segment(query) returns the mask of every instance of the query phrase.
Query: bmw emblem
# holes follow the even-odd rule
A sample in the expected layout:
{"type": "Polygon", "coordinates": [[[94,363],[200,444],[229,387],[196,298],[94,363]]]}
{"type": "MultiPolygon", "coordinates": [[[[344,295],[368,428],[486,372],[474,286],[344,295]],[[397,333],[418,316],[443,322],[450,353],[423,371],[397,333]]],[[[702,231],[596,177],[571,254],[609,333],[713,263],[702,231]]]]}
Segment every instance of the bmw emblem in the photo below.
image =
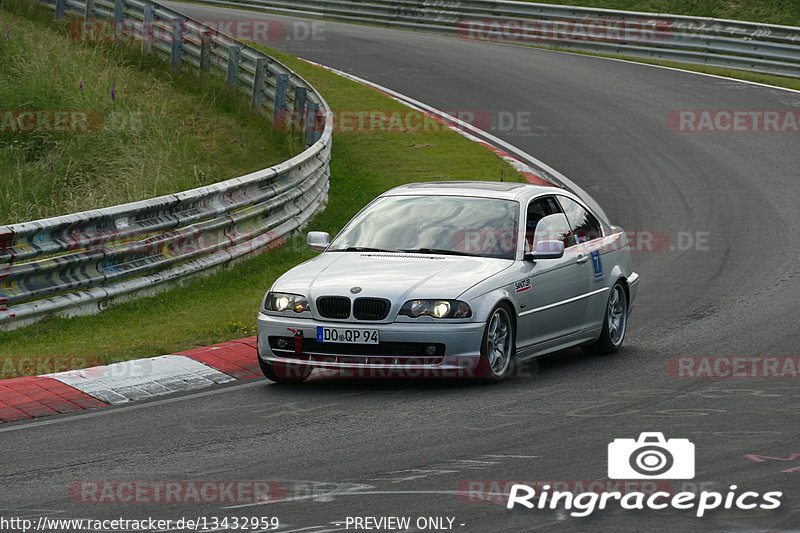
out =
{"type": "Polygon", "coordinates": [[[361,292],[362,290],[362,288],[357,286],[350,288],[350,292],[353,294],[357,294],[361,292]]]}

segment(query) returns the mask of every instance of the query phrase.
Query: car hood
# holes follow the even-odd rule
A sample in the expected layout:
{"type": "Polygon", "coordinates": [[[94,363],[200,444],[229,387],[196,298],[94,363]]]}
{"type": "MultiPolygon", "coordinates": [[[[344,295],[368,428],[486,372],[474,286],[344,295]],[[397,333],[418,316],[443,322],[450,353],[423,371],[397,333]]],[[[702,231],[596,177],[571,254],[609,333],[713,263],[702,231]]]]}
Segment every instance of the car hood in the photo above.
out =
{"type": "Polygon", "coordinates": [[[398,303],[414,298],[454,299],[473,286],[512,265],[514,261],[503,259],[417,254],[358,252],[326,252],[292,269],[278,279],[271,290],[301,294],[311,299],[331,295],[353,296],[352,288],[359,287],[358,296],[387,298],[398,303]]]}

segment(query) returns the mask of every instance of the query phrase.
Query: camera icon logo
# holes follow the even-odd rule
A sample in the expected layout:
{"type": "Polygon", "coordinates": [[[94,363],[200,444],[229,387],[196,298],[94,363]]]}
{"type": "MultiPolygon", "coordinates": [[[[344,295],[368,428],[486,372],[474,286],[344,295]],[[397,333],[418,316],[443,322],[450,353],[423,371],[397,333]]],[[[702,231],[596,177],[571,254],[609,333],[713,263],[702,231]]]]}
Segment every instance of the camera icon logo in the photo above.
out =
{"type": "Polygon", "coordinates": [[[616,439],[608,445],[608,474],[610,479],[693,479],[695,474],[695,445],[687,439],[673,439],[665,440],[663,433],[657,432],[642,432],[637,439],[616,439]]]}

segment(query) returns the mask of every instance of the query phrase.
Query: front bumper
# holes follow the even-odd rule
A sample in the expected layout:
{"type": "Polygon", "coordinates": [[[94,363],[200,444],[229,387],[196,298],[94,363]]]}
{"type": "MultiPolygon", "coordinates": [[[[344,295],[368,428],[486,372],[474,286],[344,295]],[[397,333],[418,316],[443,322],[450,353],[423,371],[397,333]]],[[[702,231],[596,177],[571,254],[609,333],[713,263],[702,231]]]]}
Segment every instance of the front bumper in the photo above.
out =
{"type": "Polygon", "coordinates": [[[481,322],[458,322],[380,323],[325,321],[269,315],[258,313],[258,354],[262,361],[287,365],[345,371],[355,376],[379,375],[389,377],[393,375],[470,377],[473,370],[477,368],[485,324],[481,322]],[[318,326],[357,329],[378,329],[380,343],[375,345],[316,342],[318,326]],[[295,350],[293,339],[301,331],[303,338],[301,350],[295,350]],[[288,340],[288,346],[277,348],[276,340],[280,338],[288,340]],[[425,351],[426,346],[437,346],[434,354],[425,351]]]}

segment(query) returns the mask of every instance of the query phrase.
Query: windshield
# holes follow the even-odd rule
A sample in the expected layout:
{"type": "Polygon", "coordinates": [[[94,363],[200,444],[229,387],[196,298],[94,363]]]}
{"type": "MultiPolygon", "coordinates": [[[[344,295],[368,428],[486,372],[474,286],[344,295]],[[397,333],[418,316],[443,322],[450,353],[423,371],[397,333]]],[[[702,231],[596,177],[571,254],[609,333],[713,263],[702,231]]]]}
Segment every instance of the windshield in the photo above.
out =
{"type": "Polygon", "coordinates": [[[329,247],[329,251],[398,251],[414,253],[439,253],[513,259],[515,255],[518,213],[517,202],[507,200],[454,196],[391,196],[378,199],[362,212],[337,236],[329,247]]]}

